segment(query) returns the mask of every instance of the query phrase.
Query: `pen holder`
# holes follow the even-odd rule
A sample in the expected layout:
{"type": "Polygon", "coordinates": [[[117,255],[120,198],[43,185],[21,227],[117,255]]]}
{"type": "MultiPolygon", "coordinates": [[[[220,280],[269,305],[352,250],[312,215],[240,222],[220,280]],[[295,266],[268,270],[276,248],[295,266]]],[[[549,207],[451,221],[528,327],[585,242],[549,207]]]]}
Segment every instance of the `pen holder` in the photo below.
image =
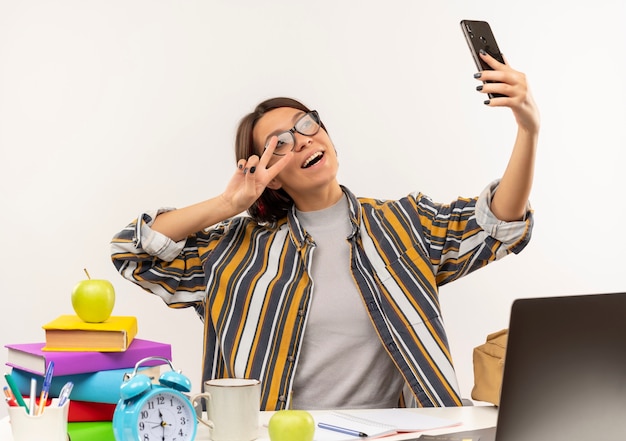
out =
{"type": "Polygon", "coordinates": [[[13,437],[13,441],[32,441],[36,440],[57,441],[68,441],[68,434],[67,430],[69,405],[70,400],[67,400],[62,406],[58,407],[58,399],[54,398],[39,416],[29,415],[24,407],[8,407],[11,428],[13,437]]]}

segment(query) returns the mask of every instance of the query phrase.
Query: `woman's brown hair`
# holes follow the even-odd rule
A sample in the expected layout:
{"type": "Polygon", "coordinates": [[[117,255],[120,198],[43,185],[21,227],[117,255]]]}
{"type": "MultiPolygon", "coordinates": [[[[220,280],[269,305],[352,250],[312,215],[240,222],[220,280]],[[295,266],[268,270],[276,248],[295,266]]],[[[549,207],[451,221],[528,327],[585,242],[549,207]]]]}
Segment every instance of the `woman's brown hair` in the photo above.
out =
{"type": "MultiPolygon", "coordinates": [[[[253,112],[243,117],[239,124],[236,135],[235,149],[236,161],[242,159],[246,159],[255,154],[259,154],[259,150],[254,148],[253,131],[256,124],[262,116],[266,113],[274,109],[285,107],[293,108],[305,112],[311,111],[305,105],[294,99],[283,97],[278,97],[266,100],[257,105],[253,112]]],[[[291,197],[282,189],[274,190],[266,187],[264,191],[261,195],[247,210],[248,214],[259,223],[274,222],[286,216],[293,204],[291,197]]],[[[322,122],[321,127],[326,130],[322,122]]]]}

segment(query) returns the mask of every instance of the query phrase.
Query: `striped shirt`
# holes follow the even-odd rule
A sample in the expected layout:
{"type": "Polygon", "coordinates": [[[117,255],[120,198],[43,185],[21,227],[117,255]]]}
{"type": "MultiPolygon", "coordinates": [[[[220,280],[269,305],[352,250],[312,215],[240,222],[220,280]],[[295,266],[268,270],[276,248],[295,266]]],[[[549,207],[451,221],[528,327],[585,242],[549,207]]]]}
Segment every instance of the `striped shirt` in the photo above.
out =
{"type": "MultiPolygon", "coordinates": [[[[114,237],[112,243],[112,262],[124,277],[160,297],[172,308],[194,307],[204,322],[203,380],[224,377],[258,378],[262,382],[261,408],[267,410],[285,409],[289,400],[313,289],[310,269],[315,243],[300,224],[294,207],[287,217],[272,225],[260,225],[247,216],[235,217],[177,243],[150,228],[154,218],[166,209],[145,213],[114,237]]],[[[449,204],[437,204],[421,193],[413,193],[398,200],[380,200],[356,197],[343,186],[350,208],[351,233],[347,238],[351,256],[351,273],[377,334],[413,395],[404,401],[417,406],[458,406],[461,400],[440,309],[437,288],[508,254],[520,252],[530,240],[533,218],[530,207],[524,220],[517,222],[501,222],[490,212],[489,203],[497,185],[495,181],[478,198],[460,198],[449,204]]]]}

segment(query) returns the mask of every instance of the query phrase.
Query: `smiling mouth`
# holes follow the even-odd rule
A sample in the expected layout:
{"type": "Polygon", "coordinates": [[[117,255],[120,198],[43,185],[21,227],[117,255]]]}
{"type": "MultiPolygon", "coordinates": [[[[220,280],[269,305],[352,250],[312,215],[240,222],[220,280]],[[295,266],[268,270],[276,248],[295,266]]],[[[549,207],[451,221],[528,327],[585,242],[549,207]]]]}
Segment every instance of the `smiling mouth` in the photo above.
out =
{"type": "Polygon", "coordinates": [[[314,165],[320,161],[324,155],[324,152],[320,151],[314,153],[306,159],[301,168],[308,168],[314,165]]]}

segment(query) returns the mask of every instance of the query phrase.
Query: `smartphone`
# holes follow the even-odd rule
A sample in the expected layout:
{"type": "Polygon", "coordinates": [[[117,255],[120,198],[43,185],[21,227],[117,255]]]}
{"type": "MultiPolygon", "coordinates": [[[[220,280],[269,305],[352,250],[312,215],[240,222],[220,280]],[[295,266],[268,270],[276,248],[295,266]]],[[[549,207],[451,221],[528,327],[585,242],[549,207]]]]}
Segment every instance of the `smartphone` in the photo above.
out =
{"type": "MultiPolygon", "coordinates": [[[[490,26],[488,22],[484,21],[466,20],[462,20],[460,24],[467,43],[475,63],[478,70],[492,70],[492,68],[483,61],[478,53],[482,49],[501,63],[505,63],[490,26]]],[[[490,98],[506,96],[501,94],[493,94],[489,93],[490,98]]]]}

